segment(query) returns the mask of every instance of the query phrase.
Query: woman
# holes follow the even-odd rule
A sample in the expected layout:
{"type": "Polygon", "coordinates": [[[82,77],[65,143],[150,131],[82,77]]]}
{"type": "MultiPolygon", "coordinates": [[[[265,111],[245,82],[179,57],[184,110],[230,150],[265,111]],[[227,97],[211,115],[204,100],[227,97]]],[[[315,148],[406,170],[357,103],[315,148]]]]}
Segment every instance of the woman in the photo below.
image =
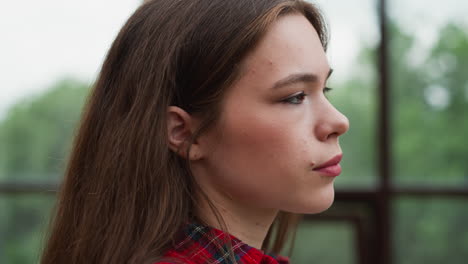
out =
{"type": "Polygon", "coordinates": [[[323,20],[318,10],[309,3],[293,0],[189,0],[157,0],[145,2],[129,19],[112,45],[86,107],[63,182],[50,236],[41,263],[288,263],[288,258],[278,256],[288,236],[295,227],[299,214],[322,212],[332,204],[334,196],[333,180],[340,172],[341,152],[337,138],[348,130],[348,120],[332,106],[325,97],[327,79],[332,72],[325,56],[327,36],[323,20]]]}

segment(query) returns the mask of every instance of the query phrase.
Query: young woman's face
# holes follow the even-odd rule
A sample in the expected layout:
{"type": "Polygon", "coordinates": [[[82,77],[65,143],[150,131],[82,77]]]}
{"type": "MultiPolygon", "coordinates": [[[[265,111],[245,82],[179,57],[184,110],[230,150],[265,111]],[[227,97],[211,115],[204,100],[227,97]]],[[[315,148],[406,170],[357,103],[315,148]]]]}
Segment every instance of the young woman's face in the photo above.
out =
{"type": "Polygon", "coordinates": [[[331,70],[317,33],[308,20],[300,15],[288,15],[281,18],[272,26],[256,48],[245,60],[242,66],[243,72],[241,77],[229,90],[224,98],[220,120],[214,128],[198,139],[205,148],[204,157],[201,161],[203,165],[203,175],[199,177],[205,187],[235,201],[257,208],[270,208],[299,213],[316,213],[325,210],[332,204],[334,196],[333,184],[335,177],[330,175],[339,173],[339,166],[330,167],[324,171],[317,171],[318,166],[341,154],[338,137],[347,131],[349,126],[347,118],[331,105],[324,94],[327,79],[331,70]]]}

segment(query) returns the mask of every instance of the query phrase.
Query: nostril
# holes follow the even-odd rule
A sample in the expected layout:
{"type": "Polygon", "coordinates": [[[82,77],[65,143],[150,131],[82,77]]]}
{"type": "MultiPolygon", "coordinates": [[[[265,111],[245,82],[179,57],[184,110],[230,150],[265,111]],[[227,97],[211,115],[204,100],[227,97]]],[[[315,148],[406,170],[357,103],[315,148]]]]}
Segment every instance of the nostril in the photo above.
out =
{"type": "Polygon", "coordinates": [[[327,138],[327,140],[331,139],[332,138],[337,138],[340,134],[336,132],[329,134],[327,138]]]}

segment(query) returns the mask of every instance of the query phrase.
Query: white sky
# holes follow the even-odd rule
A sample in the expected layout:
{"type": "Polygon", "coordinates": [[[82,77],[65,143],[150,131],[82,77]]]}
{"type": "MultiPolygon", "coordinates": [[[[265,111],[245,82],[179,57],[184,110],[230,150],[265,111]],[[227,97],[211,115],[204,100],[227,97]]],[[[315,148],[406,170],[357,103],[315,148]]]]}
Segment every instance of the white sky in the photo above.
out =
{"type": "Polygon", "coordinates": [[[90,82],[95,78],[108,48],[123,24],[141,2],[137,0],[42,0],[38,1],[30,0],[22,0],[18,1],[3,1],[0,8],[0,120],[12,104],[23,97],[41,92],[59,79],[69,75],[90,82]]]}
{"type": "MultiPolygon", "coordinates": [[[[91,83],[97,74],[106,53],[121,26],[139,5],[142,0],[42,0],[38,1],[29,0],[3,1],[0,8],[0,121],[10,106],[22,98],[42,92],[57,80],[68,76],[78,78],[91,83]]],[[[347,77],[353,66],[354,58],[361,46],[378,42],[378,28],[374,0],[317,0],[328,19],[331,30],[331,39],[329,53],[331,64],[335,69],[334,78],[342,79],[347,77]]],[[[465,17],[468,10],[468,1],[452,0],[437,1],[433,0],[389,0],[391,16],[398,19],[402,25],[411,25],[410,32],[415,32],[421,43],[430,43],[437,35],[437,26],[451,19],[465,17]]]]}

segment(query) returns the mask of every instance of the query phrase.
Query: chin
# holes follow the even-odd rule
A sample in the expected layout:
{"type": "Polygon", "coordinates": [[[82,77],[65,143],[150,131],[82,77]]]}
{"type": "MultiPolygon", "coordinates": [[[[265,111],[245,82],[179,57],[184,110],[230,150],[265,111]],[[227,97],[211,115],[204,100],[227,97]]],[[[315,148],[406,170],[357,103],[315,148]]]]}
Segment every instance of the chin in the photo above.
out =
{"type": "Polygon", "coordinates": [[[310,212],[310,214],[314,214],[323,212],[327,210],[332,206],[334,199],[334,197],[333,197],[327,201],[325,201],[318,206],[316,210],[312,212],[310,212]]]}
{"type": "Polygon", "coordinates": [[[316,195],[307,197],[307,199],[302,200],[299,206],[295,207],[294,210],[288,210],[291,212],[301,214],[317,214],[325,211],[331,207],[334,201],[334,189],[333,188],[316,193],[316,195]]]}

